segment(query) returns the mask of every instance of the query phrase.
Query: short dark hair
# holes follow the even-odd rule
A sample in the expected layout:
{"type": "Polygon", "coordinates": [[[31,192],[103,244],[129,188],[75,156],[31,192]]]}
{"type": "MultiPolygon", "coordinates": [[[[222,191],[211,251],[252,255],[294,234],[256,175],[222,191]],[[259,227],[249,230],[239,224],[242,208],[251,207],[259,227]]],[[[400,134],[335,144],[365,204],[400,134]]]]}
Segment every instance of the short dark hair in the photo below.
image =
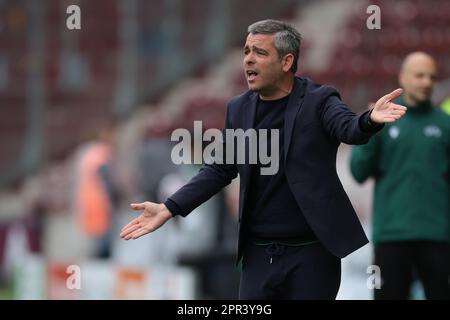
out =
{"type": "Polygon", "coordinates": [[[290,53],[294,55],[294,60],[292,66],[290,70],[295,74],[297,70],[298,61],[300,53],[301,38],[301,34],[291,25],[287,23],[280,21],[269,19],[252,23],[248,28],[248,33],[255,34],[274,34],[274,45],[280,57],[280,58],[290,53]]]}

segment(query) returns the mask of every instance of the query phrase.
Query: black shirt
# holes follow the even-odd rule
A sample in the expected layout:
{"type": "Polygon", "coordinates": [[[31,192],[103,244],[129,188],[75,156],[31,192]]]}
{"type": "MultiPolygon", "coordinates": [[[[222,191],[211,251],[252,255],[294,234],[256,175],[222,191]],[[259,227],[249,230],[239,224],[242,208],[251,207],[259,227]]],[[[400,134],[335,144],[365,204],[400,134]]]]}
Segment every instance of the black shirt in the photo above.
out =
{"type": "MultiPolygon", "coordinates": [[[[289,187],[285,174],[284,159],[284,121],[285,113],[289,98],[289,95],[280,99],[267,101],[259,99],[255,119],[255,124],[254,128],[257,130],[261,129],[279,129],[279,168],[277,173],[273,175],[261,175],[261,164],[258,156],[258,163],[251,165],[251,179],[247,206],[249,215],[249,220],[244,224],[251,236],[256,239],[275,241],[287,240],[285,241],[301,241],[315,239],[314,233],[309,226],[289,187]]],[[[267,141],[270,156],[270,130],[269,131],[267,141]]]]}

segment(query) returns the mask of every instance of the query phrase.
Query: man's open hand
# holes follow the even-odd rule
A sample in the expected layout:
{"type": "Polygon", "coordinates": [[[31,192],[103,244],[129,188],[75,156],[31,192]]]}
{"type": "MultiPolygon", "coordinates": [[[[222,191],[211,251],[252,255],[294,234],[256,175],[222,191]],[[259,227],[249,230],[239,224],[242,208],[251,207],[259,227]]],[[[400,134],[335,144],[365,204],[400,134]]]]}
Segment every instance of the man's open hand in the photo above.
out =
{"type": "Polygon", "coordinates": [[[164,204],[160,204],[151,202],[143,202],[145,203],[133,204],[130,205],[132,209],[143,212],[140,216],[133,220],[124,227],[123,227],[119,236],[126,240],[132,239],[136,239],[146,234],[150,233],[154,231],[160,227],[173,216],[164,204]]]}
{"type": "Polygon", "coordinates": [[[380,124],[385,123],[390,123],[395,121],[401,118],[405,113],[407,108],[401,105],[396,104],[391,101],[398,97],[402,94],[403,90],[399,88],[388,94],[379,99],[375,104],[371,113],[370,119],[372,122],[380,124]]]}

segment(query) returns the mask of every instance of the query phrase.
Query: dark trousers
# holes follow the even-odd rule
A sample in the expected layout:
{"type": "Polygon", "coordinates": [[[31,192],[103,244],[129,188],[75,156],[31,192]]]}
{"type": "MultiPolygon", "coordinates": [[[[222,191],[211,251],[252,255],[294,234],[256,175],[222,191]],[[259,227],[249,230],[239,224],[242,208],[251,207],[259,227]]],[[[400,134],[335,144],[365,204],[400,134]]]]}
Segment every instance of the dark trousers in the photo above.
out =
{"type": "Polygon", "coordinates": [[[381,278],[381,289],[374,290],[374,299],[379,300],[395,299],[397,300],[409,298],[410,290],[414,275],[418,277],[423,285],[427,299],[450,299],[450,244],[444,242],[424,241],[401,241],[397,242],[386,242],[375,246],[375,265],[380,266],[381,278]]]}
{"type": "Polygon", "coordinates": [[[339,289],[341,274],[341,260],[333,255],[319,243],[300,246],[288,246],[277,244],[262,246],[248,243],[244,251],[239,296],[240,300],[279,299],[313,299],[328,300],[335,299],[339,289]]]}

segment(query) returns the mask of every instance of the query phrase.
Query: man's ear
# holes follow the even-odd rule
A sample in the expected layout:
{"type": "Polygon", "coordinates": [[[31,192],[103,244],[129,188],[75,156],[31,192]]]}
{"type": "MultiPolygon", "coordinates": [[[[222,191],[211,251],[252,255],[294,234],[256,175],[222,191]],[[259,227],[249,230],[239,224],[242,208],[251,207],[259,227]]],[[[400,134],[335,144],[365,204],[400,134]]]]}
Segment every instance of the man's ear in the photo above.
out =
{"type": "Polygon", "coordinates": [[[284,72],[288,72],[291,68],[293,64],[294,58],[293,54],[290,53],[286,55],[282,58],[282,68],[284,72]]]}

